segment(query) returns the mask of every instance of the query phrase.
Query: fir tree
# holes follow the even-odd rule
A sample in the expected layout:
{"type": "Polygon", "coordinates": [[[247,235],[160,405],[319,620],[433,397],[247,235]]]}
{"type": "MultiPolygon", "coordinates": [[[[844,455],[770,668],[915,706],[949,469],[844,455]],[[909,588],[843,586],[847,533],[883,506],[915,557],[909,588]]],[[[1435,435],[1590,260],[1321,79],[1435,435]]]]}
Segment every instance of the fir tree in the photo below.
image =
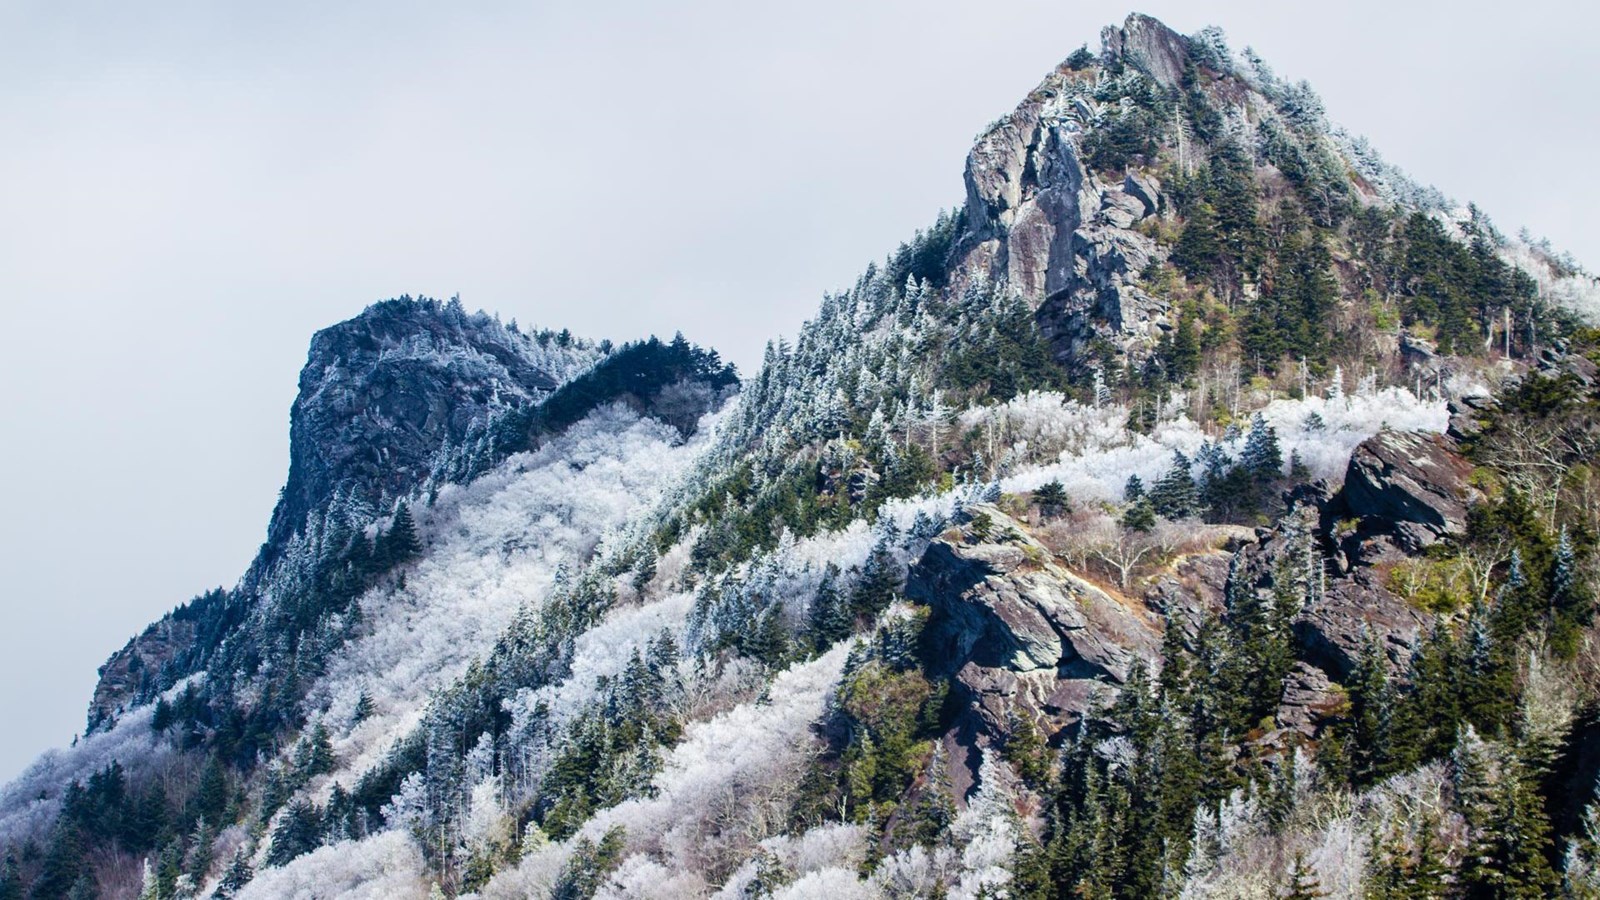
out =
{"type": "Polygon", "coordinates": [[[1041,514],[1046,517],[1052,517],[1071,512],[1063,483],[1058,478],[1040,486],[1033,494],[1034,502],[1039,506],[1041,514]]]}
{"type": "Polygon", "coordinates": [[[1283,461],[1276,430],[1267,423],[1263,414],[1258,411],[1253,418],[1239,464],[1259,481],[1271,481],[1281,476],[1283,461]]]}
{"type": "Polygon", "coordinates": [[[1155,484],[1150,491],[1149,498],[1156,513],[1168,519],[1187,518],[1195,513],[1198,505],[1198,491],[1193,476],[1189,459],[1182,452],[1175,452],[1173,465],[1155,484]]]}
{"type": "Polygon", "coordinates": [[[375,704],[370,694],[363,688],[358,697],[352,715],[353,724],[358,724],[370,718],[375,712],[375,704]]]}
{"type": "Polygon", "coordinates": [[[268,866],[281,866],[304,854],[321,846],[323,830],[322,816],[317,808],[305,800],[296,800],[289,805],[273,832],[271,846],[267,859],[268,866]]]}
{"type": "Polygon", "coordinates": [[[406,504],[402,501],[397,506],[390,529],[381,537],[382,550],[381,554],[384,564],[393,565],[409,560],[423,550],[416,531],[414,520],[406,504]]]}
{"type": "Polygon", "coordinates": [[[225,900],[233,897],[253,878],[254,873],[249,861],[249,857],[244,847],[240,847],[235,853],[216,890],[216,896],[225,900]]]}
{"type": "Polygon", "coordinates": [[[15,856],[8,853],[3,864],[0,868],[0,900],[23,900],[24,894],[24,885],[19,864],[15,856]]]}
{"type": "Polygon", "coordinates": [[[1285,900],[1312,900],[1329,896],[1328,892],[1321,890],[1321,883],[1314,870],[1307,866],[1303,853],[1296,852],[1290,873],[1286,892],[1282,895],[1285,900]]]}

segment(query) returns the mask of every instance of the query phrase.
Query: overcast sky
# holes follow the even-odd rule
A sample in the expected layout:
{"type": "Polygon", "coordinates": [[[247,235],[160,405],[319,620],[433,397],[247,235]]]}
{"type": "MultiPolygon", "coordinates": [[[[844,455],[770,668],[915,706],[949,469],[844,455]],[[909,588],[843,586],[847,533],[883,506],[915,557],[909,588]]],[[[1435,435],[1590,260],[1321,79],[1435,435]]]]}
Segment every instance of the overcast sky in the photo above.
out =
{"type": "MultiPolygon", "coordinates": [[[[1011,108],[1059,60],[1130,10],[1116,3],[816,0],[780,6],[742,1],[690,3],[85,3],[0,0],[0,379],[0,469],[9,477],[0,524],[0,781],[81,728],[97,665],[141,627],[195,592],[236,581],[258,544],[287,465],[287,415],[309,334],[379,299],[406,293],[449,297],[532,324],[620,340],[680,330],[750,370],[767,338],[794,333],[819,300],[962,197],[962,160],[976,131],[1011,108]]],[[[1573,3],[1303,3],[1145,3],[1183,33],[1219,23],[1237,48],[1252,44],[1285,77],[1314,83],[1334,120],[1368,136],[1394,162],[1460,200],[1475,199],[1508,232],[1526,224],[1587,261],[1600,261],[1600,235],[1583,223],[1600,205],[1600,175],[1590,156],[1599,123],[1589,90],[1600,81],[1594,14],[1573,3]]]]}

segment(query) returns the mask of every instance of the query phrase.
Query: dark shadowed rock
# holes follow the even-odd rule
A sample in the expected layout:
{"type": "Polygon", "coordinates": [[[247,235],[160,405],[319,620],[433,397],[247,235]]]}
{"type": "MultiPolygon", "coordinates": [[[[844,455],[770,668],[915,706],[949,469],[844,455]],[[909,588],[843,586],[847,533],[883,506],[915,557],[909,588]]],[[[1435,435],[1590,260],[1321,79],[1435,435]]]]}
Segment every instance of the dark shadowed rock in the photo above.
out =
{"type": "Polygon", "coordinates": [[[269,528],[269,544],[281,544],[338,490],[374,505],[409,493],[428,476],[436,452],[467,437],[469,427],[497,412],[535,402],[602,355],[592,347],[552,336],[529,337],[482,313],[468,314],[455,302],[401,299],[373,304],[356,317],[318,332],[313,338],[291,413],[289,474],[269,528]]]}

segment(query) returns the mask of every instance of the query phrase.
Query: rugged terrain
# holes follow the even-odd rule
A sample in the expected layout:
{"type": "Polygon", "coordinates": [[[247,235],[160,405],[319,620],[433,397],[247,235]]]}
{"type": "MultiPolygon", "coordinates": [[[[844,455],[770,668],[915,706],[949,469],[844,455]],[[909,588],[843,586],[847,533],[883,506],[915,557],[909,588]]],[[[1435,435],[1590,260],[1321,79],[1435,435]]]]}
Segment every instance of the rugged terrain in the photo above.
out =
{"type": "Polygon", "coordinates": [[[1600,821],[1593,805],[1600,664],[1593,637],[1597,479],[1600,286],[1569,258],[1499,233],[1483,215],[1417,185],[1328,123],[1310,86],[1287,84],[1213,28],[1188,37],[1136,15],[1071,56],[978,138],[966,162],[965,201],[823,304],[792,345],[780,339],[746,380],[683,338],[619,346],[517,327],[425,298],[384,301],[314,337],[291,418],[291,471],[256,562],[234,587],[197,596],[133,639],[103,666],[84,739],[39,761],[0,795],[0,897],[1271,897],[1600,896],[1600,821]]]}

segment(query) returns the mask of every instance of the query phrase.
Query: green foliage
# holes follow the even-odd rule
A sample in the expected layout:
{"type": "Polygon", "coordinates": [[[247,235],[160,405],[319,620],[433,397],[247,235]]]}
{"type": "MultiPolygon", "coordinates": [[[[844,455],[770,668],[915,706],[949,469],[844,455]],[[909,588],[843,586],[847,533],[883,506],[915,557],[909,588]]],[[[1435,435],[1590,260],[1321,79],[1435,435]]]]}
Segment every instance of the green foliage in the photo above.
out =
{"type": "Polygon", "coordinates": [[[658,748],[677,740],[681,726],[672,715],[669,700],[682,688],[674,674],[679,652],[670,635],[663,633],[653,641],[645,654],[633,652],[619,677],[601,683],[602,699],[570,726],[548,775],[544,778],[534,810],[543,829],[558,840],[570,836],[594,810],[648,793],[650,780],[659,767],[658,748]]]}
{"type": "Polygon", "coordinates": [[[1087,45],[1082,45],[1065,59],[1065,65],[1070,69],[1077,71],[1085,70],[1096,64],[1097,57],[1088,49],[1087,45]]]}
{"type": "Polygon", "coordinates": [[[296,858],[321,846],[323,835],[323,822],[321,812],[316,806],[306,800],[295,800],[289,804],[272,833],[271,846],[266,861],[268,866],[282,866],[296,858]]]}
{"type": "Polygon", "coordinates": [[[1057,479],[1040,486],[1033,494],[1033,500],[1039,507],[1041,515],[1049,518],[1071,513],[1071,506],[1063,484],[1057,479]]]}
{"type": "Polygon", "coordinates": [[[954,390],[970,392],[979,391],[998,402],[1031,390],[1063,389],[1067,387],[1066,373],[1055,361],[1048,345],[1034,321],[1032,310],[1019,294],[988,289],[971,288],[964,293],[954,312],[957,318],[956,339],[945,357],[938,381],[954,390]]]}
{"type": "Polygon", "coordinates": [[[572,855],[561,872],[551,894],[552,900],[587,900],[593,896],[610,872],[621,863],[626,845],[624,832],[621,826],[616,826],[607,832],[598,843],[586,838],[580,838],[575,844],[572,855]]]}
{"type": "Polygon", "coordinates": [[[843,754],[846,795],[851,815],[860,822],[881,805],[896,803],[932,751],[930,724],[936,725],[944,695],[918,670],[898,670],[878,660],[870,660],[851,673],[840,686],[839,707],[850,726],[851,739],[843,754]]]}
{"type": "Polygon", "coordinates": [[[1155,483],[1148,496],[1156,514],[1169,519],[1180,519],[1194,515],[1199,509],[1199,497],[1189,459],[1180,452],[1175,452],[1173,466],[1155,483]]]}
{"type": "Polygon", "coordinates": [[[1296,208],[1286,202],[1280,218],[1281,239],[1264,276],[1260,296],[1250,305],[1244,320],[1241,345],[1245,352],[1267,369],[1274,371],[1285,357],[1322,363],[1333,348],[1330,323],[1339,298],[1338,285],[1333,277],[1331,256],[1321,235],[1308,230],[1308,224],[1296,208]]]}
{"type": "Polygon", "coordinates": [[[1103,172],[1120,172],[1136,162],[1150,162],[1156,157],[1162,132],[1161,120],[1149,109],[1133,108],[1115,116],[1089,131],[1083,145],[1085,161],[1092,169],[1103,172]]]}
{"type": "Polygon", "coordinates": [[[1484,329],[1502,309],[1509,307],[1521,317],[1533,312],[1537,291],[1526,275],[1506,264],[1493,252],[1488,234],[1474,234],[1470,246],[1451,238],[1437,219],[1419,212],[1408,217],[1402,225],[1398,284],[1405,323],[1426,323],[1436,327],[1439,347],[1445,353],[1470,354],[1482,352],[1484,329]]]}

